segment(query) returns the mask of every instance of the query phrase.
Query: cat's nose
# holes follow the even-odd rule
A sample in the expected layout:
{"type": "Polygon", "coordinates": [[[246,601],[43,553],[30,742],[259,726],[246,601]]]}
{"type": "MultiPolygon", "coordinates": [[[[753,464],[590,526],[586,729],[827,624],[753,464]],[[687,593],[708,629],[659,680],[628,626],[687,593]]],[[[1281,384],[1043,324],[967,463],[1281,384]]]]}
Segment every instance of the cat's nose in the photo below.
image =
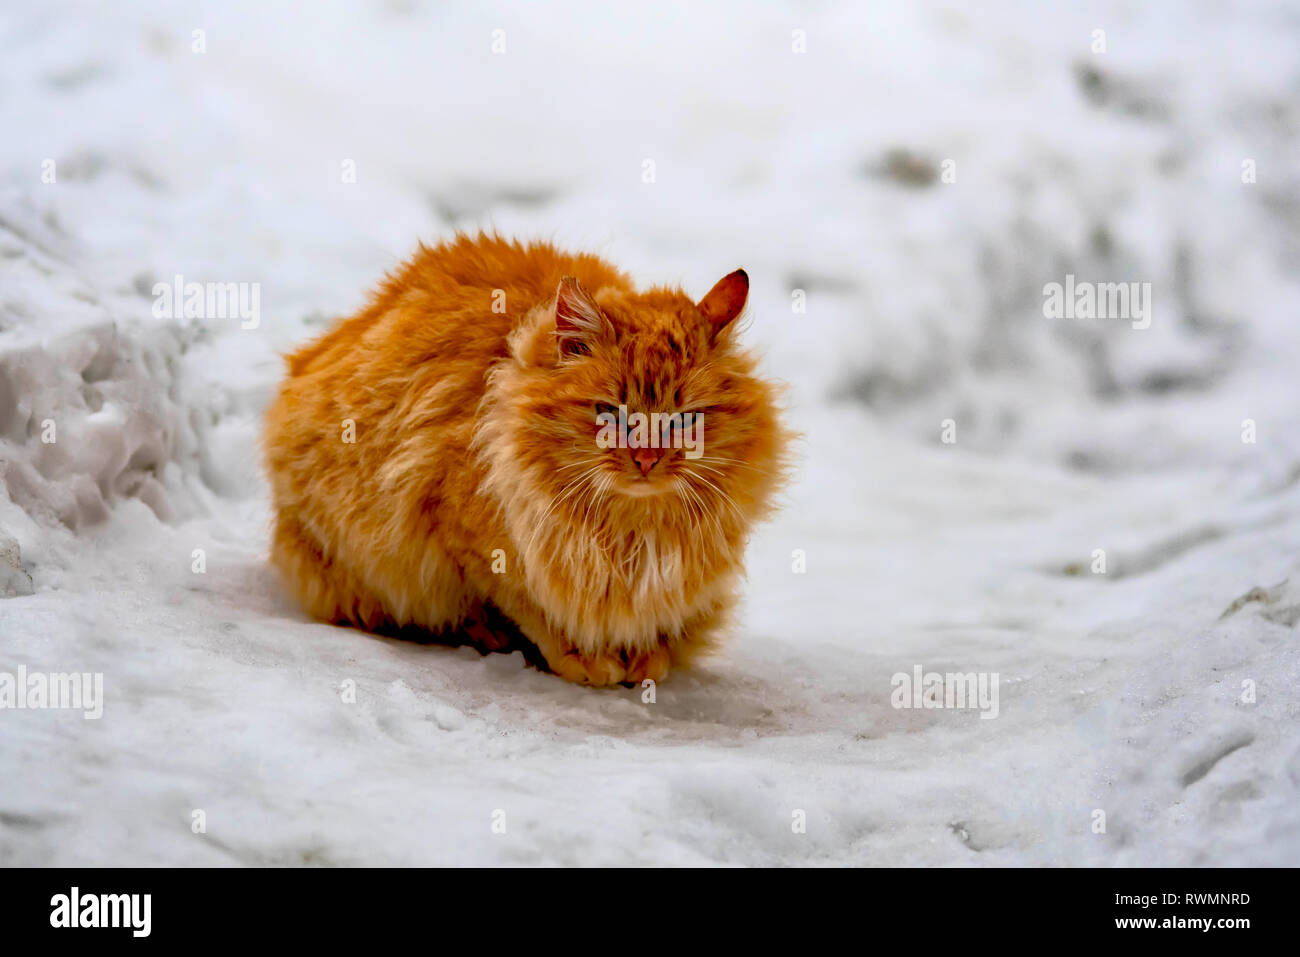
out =
{"type": "Polygon", "coordinates": [[[635,448],[630,450],[631,456],[640,469],[642,475],[648,475],[649,472],[662,456],[662,450],[653,448],[635,448]]]}

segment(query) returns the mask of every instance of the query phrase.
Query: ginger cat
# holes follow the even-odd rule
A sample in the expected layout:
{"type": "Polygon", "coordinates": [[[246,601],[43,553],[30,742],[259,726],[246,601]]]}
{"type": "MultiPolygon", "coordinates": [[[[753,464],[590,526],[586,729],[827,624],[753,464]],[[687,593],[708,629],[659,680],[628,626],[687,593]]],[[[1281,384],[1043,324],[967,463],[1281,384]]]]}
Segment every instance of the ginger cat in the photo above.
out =
{"type": "Polygon", "coordinates": [[[491,648],[506,643],[482,624],[502,614],[538,649],[550,670],[568,680],[597,686],[657,679],[718,639],[736,599],[745,543],[753,523],[766,515],[784,475],[787,434],[778,419],[776,387],[755,375],[756,360],[738,345],[736,318],[746,302],[749,280],[742,269],[729,274],[697,303],[679,289],[653,288],[638,294],[627,277],[595,256],[566,254],[546,244],[461,235],[432,249],[425,247],[382,284],[368,307],[288,358],[289,372],[267,414],[265,445],[276,516],[271,558],[307,610],[320,619],[368,628],[414,625],[437,632],[464,628],[491,648]]]}

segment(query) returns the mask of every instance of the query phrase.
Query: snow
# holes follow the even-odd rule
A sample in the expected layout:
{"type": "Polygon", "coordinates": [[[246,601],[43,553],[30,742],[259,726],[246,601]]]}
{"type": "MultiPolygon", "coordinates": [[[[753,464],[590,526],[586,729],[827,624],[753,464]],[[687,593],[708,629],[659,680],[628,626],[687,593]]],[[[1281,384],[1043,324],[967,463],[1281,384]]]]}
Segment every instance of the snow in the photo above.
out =
{"type": "Polygon", "coordinates": [[[1027,4],[771,5],[443,5],[395,0],[295,10],[246,2],[115,6],[63,1],[0,14],[0,596],[0,671],[103,673],[106,703],[99,721],[72,710],[0,710],[0,862],[11,864],[383,864],[1294,865],[1300,862],[1300,438],[1296,432],[1300,234],[1299,21],[1287,4],[1086,4],[1052,14],[1027,4]],[[720,657],[655,689],[582,690],[502,656],[387,639],[310,622],[283,595],[266,562],[269,511],[257,448],[259,420],[289,349],[350,310],[416,243],[479,225],[600,252],[644,282],[679,282],[699,293],[740,264],[752,279],[750,336],[789,391],[802,462],[781,516],[753,540],[743,625],[720,657]],[[1084,281],[1152,283],[1153,321],[1045,319],[1041,289],[1070,274],[1084,281]],[[152,286],[186,280],[261,284],[261,322],[154,316],[152,286]],[[892,677],[915,669],[998,675],[999,711],[893,708],[892,677]]]}

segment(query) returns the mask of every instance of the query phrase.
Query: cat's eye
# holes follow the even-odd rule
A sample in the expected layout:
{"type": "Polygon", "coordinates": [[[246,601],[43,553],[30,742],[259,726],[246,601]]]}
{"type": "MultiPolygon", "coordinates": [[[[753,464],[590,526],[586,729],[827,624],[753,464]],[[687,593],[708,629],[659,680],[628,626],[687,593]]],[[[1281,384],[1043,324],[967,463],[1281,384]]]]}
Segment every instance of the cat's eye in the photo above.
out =
{"type": "Polygon", "coordinates": [[[684,430],[690,427],[696,421],[696,417],[702,414],[697,412],[684,412],[677,418],[668,420],[668,430],[684,430]]]}

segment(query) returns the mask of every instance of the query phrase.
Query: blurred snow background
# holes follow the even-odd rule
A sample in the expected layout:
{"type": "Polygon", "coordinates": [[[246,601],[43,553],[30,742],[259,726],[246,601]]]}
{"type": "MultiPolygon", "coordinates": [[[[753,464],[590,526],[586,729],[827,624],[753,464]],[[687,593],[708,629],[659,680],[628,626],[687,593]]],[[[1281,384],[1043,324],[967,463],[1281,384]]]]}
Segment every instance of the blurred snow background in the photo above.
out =
{"type": "Polygon", "coordinates": [[[62,711],[0,711],[0,862],[19,864],[813,863],[818,864],[1300,864],[1300,435],[1295,431],[1300,329],[1300,11],[1286,2],[1015,4],[532,4],[388,3],[5,4],[0,28],[0,595],[0,670],[104,672],[107,701],[101,721],[62,711]],[[425,241],[479,225],[600,252],[644,282],[678,282],[699,293],[739,264],[752,276],[750,337],[791,390],[791,417],[807,438],[785,513],[753,542],[745,627],[719,660],[663,684],[651,706],[634,690],[597,693],[564,685],[510,657],[398,642],[310,623],[281,594],[265,560],[268,513],[256,433],[284,352],[358,306],[376,279],[425,241]],[[890,707],[891,676],[914,668],[1000,675],[1000,715],[890,707]],[[152,285],[179,274],[192,281],[261,283],[261,322],[154,318],[152,285]],[[1151,282],[1152,324],[1044,318],[1044,283],[1151,282]]]}

